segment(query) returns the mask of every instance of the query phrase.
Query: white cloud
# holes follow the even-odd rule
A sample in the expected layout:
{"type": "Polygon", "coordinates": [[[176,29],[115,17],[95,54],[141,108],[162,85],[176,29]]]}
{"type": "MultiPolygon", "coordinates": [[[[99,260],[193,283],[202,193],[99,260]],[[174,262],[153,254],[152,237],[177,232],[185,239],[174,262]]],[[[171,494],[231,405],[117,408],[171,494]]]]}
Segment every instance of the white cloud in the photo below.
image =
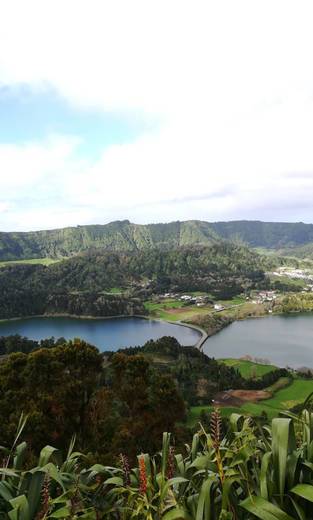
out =
{"type": "Polygon", "coordinates": [[[267,0],[260,2],[248,0],[157,0],[113,0],[66,0],[29,0],[25,2],[10,0],[0,5],[0,83],[16,88],[24,84],[33,89],[54,88],[70,103],[83,109],[91,107],[119,112],[144,113],[146,117],[158,117],[162,122],[159,132],[141,137],[134,143],[112,146],[104,151],[101,158],[94,163],[77,161],[75,153],[77,142],[65,136],[53,142],[29,143],[23,146],[0,145],[1,200],[13,198],[18,184],[20,197],[32,192],[33,202],[24,220],[20,207],[2,214],[2,228],[46,227],[88,222],[101,222],[116,218],[130,218],[141,222],[185,218],[224,219],[241,217],[313,220],[313,213],[304,202],[313,189],[313,71],[311,65],[313,34],[311,27],[313,8],[311,1],[267,0]],[[44,207],[39,205],[43,194],[55,199],[44,207]]]}

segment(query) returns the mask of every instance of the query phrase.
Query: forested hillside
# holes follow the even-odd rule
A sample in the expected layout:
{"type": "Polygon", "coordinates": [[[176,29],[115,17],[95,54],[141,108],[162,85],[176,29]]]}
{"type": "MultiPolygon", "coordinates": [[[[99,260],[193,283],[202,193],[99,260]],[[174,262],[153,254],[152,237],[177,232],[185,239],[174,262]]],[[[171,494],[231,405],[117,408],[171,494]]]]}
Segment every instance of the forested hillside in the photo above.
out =
{"type": "Polygon", "coordinates": [[[0,269],[0,318],[45,314],[62,313],[82,315],[108,316],[122,314],[144,314],[143,306],[137,298],[170,290],[177,291],[206,291],[220,297],[229,297],[265,283],[264,269],[268,267],[270,260],[263,258],[245,247],[226,242],[206,247],[183,248],[166,251],[155,249],[132,252],[97,252],[82,254],[49,266],[35,265],[10,265],[0,269]],[[122,294],[110,294],[115,289],[122,294]]]}
{"type": "Polygon", "coordinates": [[[77,435],[77,446],[98,453],[101,445],[101,458],[110,462],[122,451],[127,450],[128,455],[135,456],[139,448],[152,452],[160,448],[160,440],[163,430],[176,430],[176,421],[184,422],[186,417],[186,406],[210,402],[215,392],[226,389],[242,387],[246,383],[237,370],[211,359],[195,348],[183,347],[172,337],[163,337],[156,341],[149,341],[142,347],[101,354],[96,348],[78,340],[67,342],[63,339],[37,342],[16,335],[0,339],[1,355],[8,354],[0,364],[0,413],[8,419],[2,429],[1,442],[8,441],[14,432],[15,424],[22,412],[29,414],[26,435],[34,450],[44,442],[54,443],[60,449],[66,449],[74,431],[77,435]]]}
{"type": "Polygon", "coordinates": [[[106,225],[94,225],[25,233],[0,233],[0,260],[6,260],[49,257],[54,258],[71,256],[83,251],[100,248],[110,251],[132,251],[157,248],[168,249],[197,244],[207,245],[220,240],[206,223],[194,221],[184,222],[175,222],[168,224],[137,225],[126,221],[117,221],[106,225]]]}
{"type": "Polygon", "coordinates": [[[226,240],[241,241],[252,247],[259,247],[276,250],[301,247],[313,243],[313,225],[301,223],[270,223],[255,221],[240,221],[211,223],[199,221],[173,222],[166,224],[153,224],[143,225],[133,224],[126,220],[113,222],[105,225],[93,225],[33,232],[24,232],[0,233],[0,261],[36,258],[60,258],[72,256],[84,251],[95,249],[101,249],[109,251],[132,251],[154,249],[168,250],[184,246],[193,246],[197,245],[208,246],[226,240]]]}
{"type": "Polygon", "coordinates": [[[269,222],[253,221],[232,221],[228,222],[220,222],[209,224],[212,229],[219,237],[226,239],[234,239],[238,238],[251,247],[259,247],[277,250],[291,248],[296,248],[313,242],[313,224],[297,223],[269,222]]]}

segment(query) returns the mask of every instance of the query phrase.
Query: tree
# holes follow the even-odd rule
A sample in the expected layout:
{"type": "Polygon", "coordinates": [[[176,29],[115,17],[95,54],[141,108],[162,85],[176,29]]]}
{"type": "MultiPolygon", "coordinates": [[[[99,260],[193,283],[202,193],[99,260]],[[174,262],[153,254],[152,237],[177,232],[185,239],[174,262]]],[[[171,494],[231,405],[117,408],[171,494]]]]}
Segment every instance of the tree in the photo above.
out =
{"type": "Polygon", "coordinates": [[[98,385],[102,368],[102,358],[97,349],[80,340],[76,340],[65,345],[47,349],[40,349],[28,354],[18,353],[8,356],[7,360],[0,365],[0,415],[7,418],[3,431],[3,439],[11,437],[21,412],[28,414],[29,418],[25,434],[34,449],[46,442],[52,443],[59,448],[65,448],[68,444],[73,433],[77,433],[78,445],[84,446],[87,424],[88,406],[98,385]]]}

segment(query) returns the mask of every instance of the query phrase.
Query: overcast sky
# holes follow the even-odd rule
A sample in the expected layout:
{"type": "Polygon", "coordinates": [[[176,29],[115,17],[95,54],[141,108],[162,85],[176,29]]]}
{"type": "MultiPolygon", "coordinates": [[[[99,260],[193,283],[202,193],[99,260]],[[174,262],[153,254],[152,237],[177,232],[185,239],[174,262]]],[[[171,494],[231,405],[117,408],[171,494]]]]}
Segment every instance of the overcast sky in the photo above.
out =
{"type": "Polygon", "coordinates": [[[313,1],[265,0],[1,0],[0,9],[0,230],[28,230],[107,222],[121,218],[142,223],[189,219],[215,220],[248,219],[313,222],[313,1]]]}

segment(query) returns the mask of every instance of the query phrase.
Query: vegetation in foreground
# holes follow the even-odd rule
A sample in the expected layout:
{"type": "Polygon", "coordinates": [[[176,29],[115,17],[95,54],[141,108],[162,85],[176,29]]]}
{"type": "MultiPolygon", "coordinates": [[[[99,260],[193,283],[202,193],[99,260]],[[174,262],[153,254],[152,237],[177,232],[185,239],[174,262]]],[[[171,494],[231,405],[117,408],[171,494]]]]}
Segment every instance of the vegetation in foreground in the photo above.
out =
{"type": "Polygon", "coordinates": [[[249,411],[248,407],[257,407],[267,403],[267,409],[279,415],[281,402],[285,412],[304,401],[313,386],[313,379],[290,379],[289,371],[274,368],[251,379],[244,378],[236,368],[209,358],[195,348],[181,347],[173,337],[148,342],[143,347],[129,348],[121,352],[100,354],[97,349],[79,340],[64,343],[63,339],[38,342],[15,336],[0,339],[1,362],[0,367],[0,416],[6,419],[1,424],[0,443],[3,457],[0,486],[0,518],[23,520],[56,518],[126,520],[136,519],[165,520],[252,520],[256,518],[267,520],[311,520],[313,512],[313,418],[310,401],[306,401],[307,410],[299,416],[277,417],[270,426],[262,409],[249,411]],[[272,390],[273,396],[266,401],[246,404],[236,413],[235,407],[211,408],[210,415],[202,413],[199,424],[186,423],[186,408],[193,404],[191,411],[201,410],[201,403],[209,403],[215,392],[236,387],[247,393],[249,388],[272,390]],[[20,418],[17,438],[11,445],[20,418]],[[247,417],[251,412],[256,418],[247,417]]]}
{"type": "Polygon", "coordinates": [[[169,433],[164,433],[161,451],[154,456],[144,453],[138,454],[137,464],[131,465],[125,452],[120,454],[119,459],[115,465],[107,466],[97,463],[89,467],[83,454],[74,451],[74,441],[65,456],[52,446],[45,446],[32,466],[26,467],[24,461],[28,448],[27,443],[20,441],[26,421],[22,416],[14,443],[9,449],[1,448],[5,456],[3,465],[0,471],[2,478],[0,485],[0,513],[3,518],[27,520],[60,518],[66,519],[155,520],[310,520],[313,516],[313,413],[305,408],[298,416],[275,418],[271,424],[262,424],[234,413],[223,428],[219,410],[213,411],[209,428],[205,430],[202,426],[182,452],[175,450],[174,441],[169,433]]]}

